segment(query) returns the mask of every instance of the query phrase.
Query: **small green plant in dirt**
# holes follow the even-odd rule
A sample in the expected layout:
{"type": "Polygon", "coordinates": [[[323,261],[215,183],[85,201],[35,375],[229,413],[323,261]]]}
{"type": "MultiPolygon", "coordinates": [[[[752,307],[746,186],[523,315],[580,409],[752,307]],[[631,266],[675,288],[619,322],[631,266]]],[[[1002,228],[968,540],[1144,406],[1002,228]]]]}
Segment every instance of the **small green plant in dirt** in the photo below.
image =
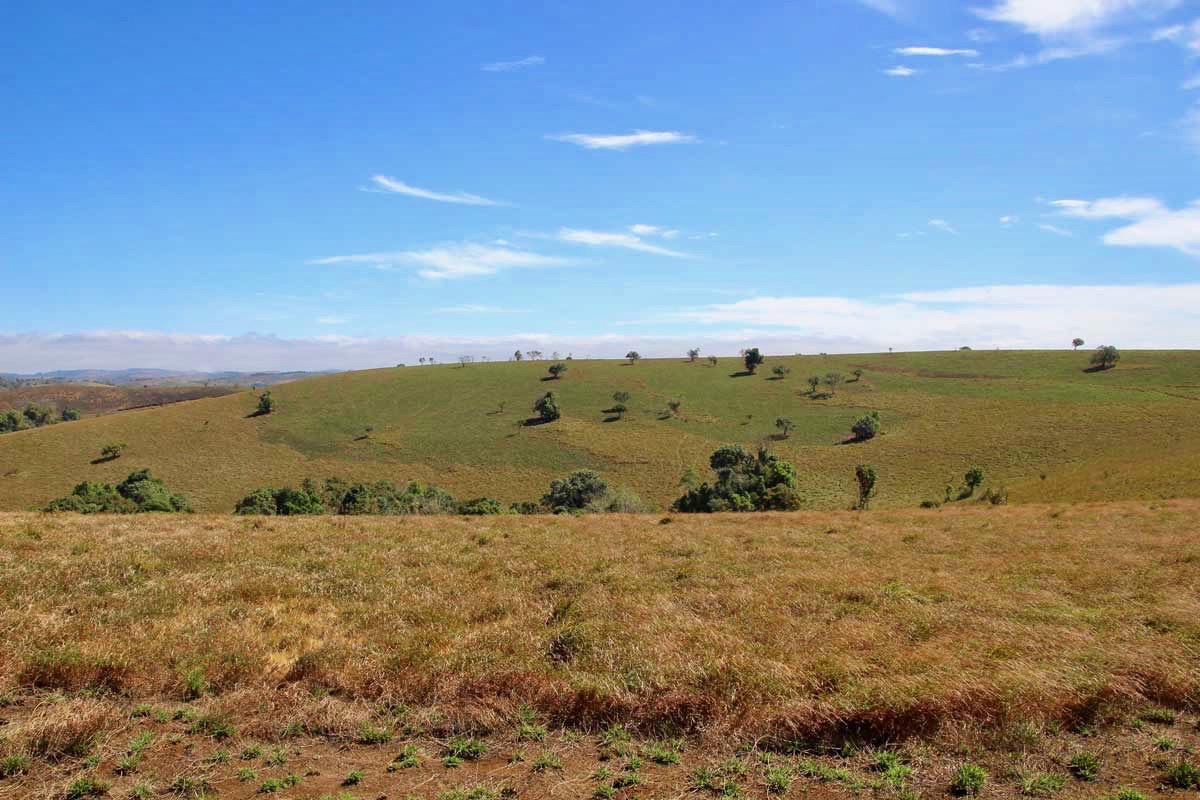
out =
{"type": "Polygon", "coordinates": [[[1164,783],[1175,788],[1184,789],[1200,788],[1200,768],[1185,761],[1181,761],[1168,769],[1164,776],[1164,783]]]}
{"type": "Polygon", "coordinates": [[[469,788],[462,787],[449,789],[437,795],[437,800],[495,800],[500,795],[494,790],[485,786],[474,786],[469,788]]]}
{"type": "Polygon", "coordinates": [[[632,740],[632,734],[623,726],[615,723],[600,734],[599,741],[602,750],[601,757],[606,758],[614,754],[623,755],[632,740]]]}
{"type": "Polygon", "coordinates": [[[14,754],[0,758],[0,778],[6,778],[26,773],[30,770],[31,764],[30,760],[26,757],[21,755],[14,754]]]}
{"type": "Polygon", "coordinates": [[[1109,796],[1104,800],[1149,800],[1144,794],[1135,790],[1126,788],[1120,790],[1115,794],[1109,796]]]}
{"type": "Polygon", "coordinates": [[[140,783],[133,786],[127,795],[128,800],[150,800],[154,795],[154,790],[148,783],[140,783]]]}
{"type": "Polygon", "coordinates": [[[473,738],[459,736],[453,738],[446,747],[447,755],[465,760],[477,760],[487,753],[487,745],[483,741],[473,738]]]}
{"type": "Polygon", "coordinates": [[[111,784],[105,780],[87,777],[76,779],[70,784],[65,793],[66,800],[78,800],[89,797],[107,795],[111,788],[111,784]]]}
{"type": "Polygon", "coordinates": [[[355,786],[363,782],[366,776],[364,772],[356,770],[351,772],[343,779],[342,784],[344,786],[355,786]]]}
{"type": "Polygon", "coordinates": [[[679,740],[672,741],[651,743],[641,747],[641,755],[647,760],[660,765],[673,765],[679,763],[683,743],[679,740]]]}
{"type": "Polygon", "coordinates": [[[267,759],[266,763],[270,766],[282,766],[288,762],[288,752],[283,748],[278,747],[273,748],[267,759]]]}
{"type": "Polygon", "coordinates": [[[455,769],[462,766],[465,762],[461,757],[454,755],[447,755],[442,758],[442,765],[446,768],[451,769],[455,769]]]}
{"type": "Polygon", "coordinates": [[[127,754],[133,756],[138,755],[150,745],[153,743],[156,738],[154,733],[150,731],[143,731],[135,736],[131,741],[127,749],[127,754]]]}
{"type": "Polygon", "coordinates": [[[204,715],[196,719],[189,727],[188,733],[206,735],[219,741],[230,738],[236,733],[236,729],[226,717],[214,715],[204,715]]]}
{"type": "Polygon", "coordinates": [[[555,754],[547,752],[540,755],[531,765],[531,769],[535,772],[542,772],[553,769],[558,770],[563,769],[563,763],[561,758],[555,754]]]}
{"type": "Polygon", "coordinates": [[[198,669],[192,669],[185,675],[185,699],[189,700],[195,700],[203,697],[207,690],[207,685],[202,671],[198,669]]]}
{"type": "Polygon", "coordinates": [[[1156,708],[1145,712],[1140,715],[1140,720],[1150,723],[1169,726],[1175,724],[1177,717],[1176,713],[1170,709],[1160,708],[1156,708]]]}
{"type": "Polygon", "coordinates": [[[136,755],[126,756],[121,758],[114,767],[114,773],[118,775],[129,775],[137,772],[140,764],[140,757],[136,755]]]}
{"type": "Polygon", "coordinates": [[[1022,794],[1031,797],[1048,798],[1060,791],[1067,783],[1066,776],[1054,773],[1047,773],[1030,772],[1018,774],[1022,794]]]}
{"type": "Polygon", "coordinates": [[[1101,765],[1098,757],[1091,753],[1085,751],[1081,751],[1074,754],[1070,761],[1069,767],[1073,775],[1078,779],[1082,781],[1092,781],[1098,776],[1101,765]]]}
{"type": "Polygon", "coordinates": [[[950,789],[953,794],[962,796],[979,794],[987,780],[987,773],[979,765],[970,762],[960,765],[953,775],[950,785],[950,789]]]}
{"type": "Polygon", "coordinates": [[[837,782],[848,783],[853,781],[853,776],[848,770],[838,767],[834,767],[818,762],[813,759],[803,759],[797,766],[797,771],[803,776],[814,778],[823,782],[837,782]]]}
{"type": "Polygon", "coordinates": [[[602,783],[594,789],[592,796],[593,800],[611,800],[615,798],[618,790],[612,785],[607,783],[602,783]]]}
{"type": "Polygon", "coordinates": [[[256,744],[245,746],[239,755],[242,760],[254,760],[260,758],[263,753],[262,745],[256,744]]]}
{"type": "Polygon", "coordinates": [[[765,777],[766,788],[769,793],[776,794],[785,794],[789,789],[792,783],[793,779],[791,772],[787,768],[780,766],[774,766],[767,769],[765,777]]]}
{"type": "Polygon", "coordinates": [[[403,769],[411,769],[419,767],[421,762],[421,754],[419,749],[414,745],[409,744],[403,747],[400,752],[387,767],[389,772],[394,772],[403,769]]]}
{"type": "Polygon", "coordinates": [[[393,733],[389,728],[374,726],[365,723],[360,730],[357,739],[360,744],[371,745],[387,744],[393,739],[393,733]]]}
{"type": "Polygon", "coordinates": [[[205,797],[211,790],[211,786],[207,778],[180,775],[170,784],[169,789],[173,794],[183,797],[196,798],[205,797]]]}
{"type": "Polygon", "coordinates": [[[543,741],[547,735],[547,730],[545,726],[538,723],[531,710],[526,708],[522,710],[517,730],[517,736],[518,740],[527,741],[543,741]]]}
{"type": "Polygon", "coordinates": [[[180,707],[174,711],[171,718],[175,721],[181,721],[190,723],[195,721],[198,717],[198,713],[195,709],[188,707],[180,707]]]}
{"type": "Polygon", "coordinates": [[[896,753],[889,751],[880,751],[876,756],[873,769],[881,773],[881,782],[896,788],[901,788],[912,773],[912,768],[902,762],[900,758],[896,753]]]}
{"type": "Polygon", "coordinates": [[[254,769],[248,767],[238,768],[236,775],[237,781],[244,783],[251,782],[257,779],[258,775],[254,769]]]}
{"type": "Polygon", "coordinates": [[[1176,743],[1171,737],[1165,736],[1160,736],[1155,738],[1154,743],[1157,749],[1162,752],[1168,752],[1176,748],[1176,743]]]}
{"type": "Polygon", "coordinates": [[[152,714],[153,710],[151,706],[147,704],[139,704],[134,706],[130,713],[130,717],[135,719],[142,718],[149,718],[152,714]]]}

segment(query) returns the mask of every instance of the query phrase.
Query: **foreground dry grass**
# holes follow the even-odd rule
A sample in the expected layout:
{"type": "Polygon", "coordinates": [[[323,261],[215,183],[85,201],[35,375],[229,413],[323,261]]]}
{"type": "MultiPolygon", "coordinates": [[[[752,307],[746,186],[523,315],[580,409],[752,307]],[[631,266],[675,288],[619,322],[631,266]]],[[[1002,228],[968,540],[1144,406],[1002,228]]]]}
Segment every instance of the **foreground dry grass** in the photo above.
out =
{"type": "MultiPolygon", "coordinates": [[[[132,704],[151,701],[167,711],[193,697],[174,734],[212,732],[188,723],[189,714],[229,723],[240,735],[270,742],[290,731],[348,743],[375,729],[426,736],[440,748],[453,733],[509,736],[520,718],[565,731],[594,732],[618,722],[642,737],[686,736],[698,754],[748,743],[783,751],[854,741],[982,741],[1016,727],[1088,729],[1152,704],[1187,711],[1200,703],[1200,501],[889,512],[693,517],[471,518],[309,518],[0,516],[0,696],[15,698],[0,729],[0,754],[26,754],[35,760],[28,777],[1,797],[58,785],[36,777],[41,762],[56,781],[91,767],[70,745],[79,726],[112,733],[113,759],[140,722],[128,720],[132,704]]],[[[593,790],[585,773],[579,786],[558,796],[587,796],[593,790]]],[[[255,792],[231,780],[221,793],[255,792]]],[[[578,742],[562,739],[568,762],[578,742]]]]}

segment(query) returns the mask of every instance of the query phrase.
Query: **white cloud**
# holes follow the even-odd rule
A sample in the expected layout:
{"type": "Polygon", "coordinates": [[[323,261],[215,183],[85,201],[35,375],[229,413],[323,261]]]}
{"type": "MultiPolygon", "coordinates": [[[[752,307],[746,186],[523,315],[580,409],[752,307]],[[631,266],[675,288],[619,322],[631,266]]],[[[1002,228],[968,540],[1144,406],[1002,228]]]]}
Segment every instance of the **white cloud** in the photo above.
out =
{"type": "Polygon", "coordinates": [[[982,68],[997,71],[1002,71],[1040,66],[1056,61],[1109,53],[1125,45],[1128,41],[1123,38],[1089,38],[1071,44],[1045,48],[1033,54],[1023,54],[1003,64],[992,66],[983,66],[982,68]]]}
{"type": "Polygon", "coordinates": [[[900,65],[884,70],[884,74],[895,77],[910,77],[919,73],[918,71],[909,67],[900,65]]]}
{"type": "Polygon", "coordinates": [[[371,177],[371,181],[382,191],[406,195],[445,203],[488,206],[502,205],[502,203],[469,193],[441,193],[416,187],[383,175],[376,175],[371,177]]]}
{"type": "Polygon", "coordinates": [[[1047,232],[1064,237],[1074,238],[1077,235],[1071,231],[1065,229],[1048,223],[1039,223],[1038,228],[1047,232]]]}
{"type": "Polygon", "coordinates": [[[928,226],[948,233],[957,234],[957,230],[947,221],[943,219],[930,219],[928,222],[928,226]]]}
{"type": "Polygon", "coordinates": [[[657,236],[667,239],[672,239],[676,238],[680,235],[680,231],[676,229],[665,229],[658,226],[643,224],[634,224],[628,229],[637,236],[657,236]]]}
{"type": "Polygon", "coordinates": [[[862,5],[885,14],[889,16],[896,17],[900,16],[903,10],[899,0],[858,0],[862,5]]]}
{"type": "Polygon", "coordinates": [[[691,258],[687,254],[647,242],[634,233],[593,231],[581,229],[561,228],[555,235],[556,239],[569,243],[603,247],[616,247],[641,252],[679,258],[691,258]]]}
{"type": "Polygon", "coordinates": [[[1176,25],[1156,31],[1153,36],[1154,41],[1169,41],[1196,54],[1200,54],[1200,17],[1188,23],[1176,25]]]}
{"type": "Polygon", "coordinates": [[[1083,34],[1109,26],[1130,17],[1149,16],[1178,5],[1180,0],[999,0],[989,7],[973,9],[976,14],[991,21],[1007,23],[1021,28],[1028,33],[1046,37],[1083,34]]]}
{"type": "Polygon", "coordinates": [[[499,61],[481,65],[481,70],[488,72],[507,72],[533,66],[537,66],[545,63],[545,59],[541,56],[537,55],[532,55],[521,59],[510,61],[499,61]]]}
{"type": "Polygon", "coordinates": [[[442,280],[491,275],[507,269],[528,268],[543,268],[569,265],[571,260],[503,247],[486,246],[472,243],[458,243],[424,250],[382,252],[328,257],[315,260],[309,263],[322,265],[361,264],[388,270],[414,266],[418,268],[418,276],[430,280],[442,280]]]}
{"type": "Polygon", "coordinates": [[[1130,218],[1138,218],[1160,214],[1166,211],[1162,203],[1155,198],[1122,196],[1111,198],[1104,198],[1093,201],[1067,199],[1050,201],[1050,205],[1058,209],[1061,215],[1085,219],[1130,218]]]}
{"type": "Polygon", "coordinates": [[[979,51],[972,49],[949,49],[936,47],[916,46],[911,46],[893,49],[893,53],[905,56],[930,56],[941,57],[952,56],[979,57],[979,51]]]}
{"type": "MultiPolygon", "coordinates": [[[[1116,246],[1171,248],[1192,256],[1200,256],[1200,199],[1184,209],[1171,210],[1157,198],[1123,196],[1093,200],[1068,199],[1051,201],[1050,205],[1058,209],[1059,215],[1088,220],[1124,220],[1130,223],[1104,234],[1102,240],[1105,244],[1116,246]]],[[[1042,226],[1049,230],[1054,226],[1042,226]]]]}
{"type": "Polygon", "coordinates": [[[873,300],[815,296],[757,297],[726,304],[715,304],[678,313],[673,316],[693,323],[752,326],[759,329],[791,329],[802,335],[820,333],[832,338],[871,342],[876,350],[888,347],[923,349],[962,346],[1020,348],[1065,347],[1072,336],[1095,330],[1126,347],[1178,347],[1200,336],[1200,316],[1193,310],[1200,305],[1200,283],[1165,286],[1077,286],[1057,285],[993,286],[918,292],[873,300]]]}
{"type": "Polygon", "coordinates": [[[1200,75],[1196,75],[1184,81],[1181,85],[1181,89],[1187,90],[1200,89],[1200,75]]]}
{"type": "Polygon", "coordinates": [[[1020,217],[1016,215],[1006,215],[999,218],[999,222],[1006,227],[1012,226],[1020,221],[1020,217]]]}
{"type": "Polygon", "coordinates": [[[548,136],[548,139],[576,144],[587,149],[625,150],[631,147],[661,144],[690,143],[698,141],[694,136],[674,131],[648,131],[638,130],[628,134],[595,134],[573,133],[548,136]]]}

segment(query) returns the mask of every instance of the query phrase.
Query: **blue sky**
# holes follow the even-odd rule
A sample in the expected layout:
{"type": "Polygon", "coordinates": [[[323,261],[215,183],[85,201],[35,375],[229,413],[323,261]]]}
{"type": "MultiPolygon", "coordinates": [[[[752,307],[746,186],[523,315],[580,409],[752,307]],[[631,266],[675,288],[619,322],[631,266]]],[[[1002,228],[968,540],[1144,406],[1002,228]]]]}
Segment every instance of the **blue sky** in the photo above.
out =
{"type": "Polygon", "coordinates": [[[350,368],[465,354],[500,356],[518,347],[584,355],[675,354],[693,343],[720,354],[756,344],[774,352],[985,347],[1061,347],[1077,335],[1130,347],[1196,347],[1200,332],[1200,3],[1181,0],[978,0],[973,3],[829,0],[822,3],[496,3],[262,4],[22,4],[6,13],[0,87],[0,243],[0,372],[79,367],[350,368]]]}

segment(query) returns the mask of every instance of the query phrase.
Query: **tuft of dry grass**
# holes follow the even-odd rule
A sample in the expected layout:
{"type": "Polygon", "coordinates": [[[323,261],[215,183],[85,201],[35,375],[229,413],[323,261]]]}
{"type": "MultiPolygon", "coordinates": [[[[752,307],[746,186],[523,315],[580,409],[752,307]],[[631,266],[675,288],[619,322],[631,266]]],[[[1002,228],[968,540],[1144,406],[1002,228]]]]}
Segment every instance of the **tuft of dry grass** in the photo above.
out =
{"type": "MultiPolygon", "coordinates": [[[[657,516],[365,518],[95,517],[5,514],[0,522],[0,685],[183,701],[198,682],[205,686],[198,713],[236,718],[244,734],[270,738],[286,728],[347,740],[360,736],[373,708],[398,708],[430,732],[493,731],[528,709],[548,723],[595,729],[617,721],[643,732],[741,736],[778,742],[858,736],[886,741],[955,724],[1000,727],[1019,722],[1092,720],[1132,702],[1189,708],[1200,698],[1200,546],[1194,527],[1200,501],[1095,505],[678,517],[665,526],[657,516]]],[[[104,701],[74,701],[95,716],[104,701]]],[[[33,747],[34,734],[20,734],[21,748],[33,747]]],[[[62,749],[53,735],[39,748],[62,749]]]]}

